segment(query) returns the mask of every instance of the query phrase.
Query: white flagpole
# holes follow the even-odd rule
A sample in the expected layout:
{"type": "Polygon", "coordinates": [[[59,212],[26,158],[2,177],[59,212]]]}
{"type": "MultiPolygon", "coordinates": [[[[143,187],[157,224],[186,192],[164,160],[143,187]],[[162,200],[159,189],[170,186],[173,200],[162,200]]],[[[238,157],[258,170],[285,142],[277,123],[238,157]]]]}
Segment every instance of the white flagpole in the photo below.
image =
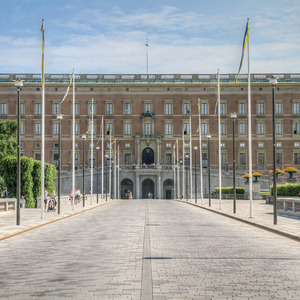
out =
{"type": "Polygon", "coordinates": [[[173,150],[173,198],[176,199],[176,193],[177,188],[175,188],[176,186],[176,163],[175,165],[176,161],[176,150],[175,145],[174,143],[173,150]]]}
{"type": "Polygon", "coordinates": [[[182,183],[182,195],[184,200],[185,198],[185,147],[184,132],[183,133],[183,152],[182,150],[183,154],[182,157],[183,161],[183,165],[181,166],[183,166],[182,173],[183,173],[182,178],[183,178],[182,183]]]}
{"type": "Polygon", "coordinates": [[[110,200],[112,200],[111,185],[111,170],[112,172],[111,167],[111,153],[112,155],[111,151],[112,153],[111,149],[112,151],[111,146],[112,148],[111,143],[111,133],[109,130],[109,141],[110,151],[109,149],[110,156],[109,171],[109,194],[110,200]]]}
{"type": "Polygon", "coordinates": [[[114,148],[114,199],[117,199],[116,190],[116,184],[117,186],[116,177],[116,141],[115,139],[114,148]]]}
{"type": "MultiPolygon", "coordinates": [[[[221,105],[220,100],[220,80],[218,80],[218,100],[217,98],[218,104],[218,131],[219,151],[218,155],[219,153],[219,208],[221,211],[222,207],[222,186],[221,169],[221,136],[220,119],[220,110],[221,105]]],[[[218,71],[218,78],[220,78],[219,72],[219,68],[218,71]]]]}
{"type": "Polygon", "coordinates": [[[75,72],[73,68],[73,77],[74,75],[73,82],[73,103],[72,112],[73,116],[72,136],[72,181],[73,199],[73,203],[72,208],[74,211],[75,207],[75,72]]]}
{"type": "Polygon", "coordinates": [[[93,104],[93,99],[92,97],[91,110],[91,147],[90,145],[91,149],[91,206],[93,202],[93,152],[94,148],[93,143],[94,127],[93,126],[93,113],[94,109],[93,104]]]}
{"type": "Polygon", "coordinates": [[[203,204],[203,178],[202,161],[202,134],[201,129],[202,131],[201,124],[201,102],[199,97],[198,101],[199,115],[199,146],[200,164],[200,192],[201,204],[203,204]]]}
{"type": "Polygon", "coordinates": [[[104,134],[104,130],[103,115],[102,117],[102,123],[101,121],[102,126],[101,130],[102,140],[102,156],[101,167],[102,165],[101,187],[102,200],[103,202],[104,196],[104,136],[103,132],[104,134]]]}
{"type": "MultiPolygon", "coordinates": [[[[42,145],[41,150],[41,218],[44,219],[44,197],[45,199],[44,190],[45,184],[44,173],[44,169],[45,149],[45,70],[45,61],[44,50],[43,48],[42,61],[43,65],[42,74],[42,121],[42,127],[41,131],[42,135],[41,140],[42,145]]],[[[42,19],[43,37],[43,44],[44,42],[44,19],[42,19]]]]}
{"type": "Polygon", "coordinates": [[[178,143],[178,138],[176,144],[177,152],[177,199],[180,199],[180,180],[179,165],[180,167],[179,162],[179,158],[178,143]]]}
{"type": "Polygon", "coordinates": [[[189,128],[190,132],[189,137],[190,155],[189,154],[190,158],[190,162],[189,164],[190,174],[190,196],[191,202],[193,198],[192,195],[192,131],[191,116],[190,117],[189,124],[189,128]]]}
{"type": "MultiPolygon", "coordinates": [[[[250,75],[250,52],[249,47],[250,39],[250,35],[248,32],[248,41],[247,45],[248,59],[248,131],[249,161],[249,183],[250,213],[250,218],[254,217],[253,216],[253,186],[252,181],[253,183],[252,168],[252,140],[251,111],[251,96],[250,75]]],[[[248,17],[248,21],[249,23],[249,19],[248,17]]]]}
{"type": "Polygon", "coordinates": [[[147,76],[148,74],[148,52],[149,44],[148,39],[146,39],[146,43],[147,53],[147,76]]]}
{"type": "Polygon", "coordinates": [[[119,182],[120,178],[120,157],[119,144],[118,147],[118,152],[117,150],[118,154],[118,170],[117,185],[118,189],[117,190],[117,199],[120,199],[119,195],[120,189],[120,180],[119,182]]]}

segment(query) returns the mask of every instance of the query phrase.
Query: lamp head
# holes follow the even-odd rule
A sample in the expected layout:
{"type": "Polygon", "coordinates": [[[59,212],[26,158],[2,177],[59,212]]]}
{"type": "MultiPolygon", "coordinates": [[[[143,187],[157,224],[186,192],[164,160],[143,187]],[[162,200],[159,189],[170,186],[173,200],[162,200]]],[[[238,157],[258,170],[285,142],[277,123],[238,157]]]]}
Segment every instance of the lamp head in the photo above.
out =
{"type": "Polygon", "coordinates": [[[207,136],[208,139],[211,139],[211,135],[209,133],[207,136]]]}
{"type": "Polygon", "coordinates": [[[233,112],[232,114],[231,112],[231,117],[233,120],[237,119],[237,113],[233,112]]]}
{"type": "Polygon", "coordinates": [[[272,76],[271,78],[268,78],[269,83],[271,83],[273,85],[277,84],[277,80],[279,78],[273,75],[272,76]]]}
{"type": "Polygon", "coordinates": [[[14,86],[18,87],[22,87],[23,85],[23,80],[21,80],[20,78],[16,80],[15,79],[14,86]]]}
{"type": "Polygon", "coordinates": [[[100,149],[99,146],[96,146],[96,150],[99,150],[100,149]]]}
{"type": "Polygon", "coordinates": [[[86,139],[86,134],[83,134],[82,137],[84,139],[86,139]]]}
{"type": "Polygon", "coordinates": [[[63,119],[63,115],[61,114],[59,114],[55,117],[59,120],[62,120],[63,119]]]}

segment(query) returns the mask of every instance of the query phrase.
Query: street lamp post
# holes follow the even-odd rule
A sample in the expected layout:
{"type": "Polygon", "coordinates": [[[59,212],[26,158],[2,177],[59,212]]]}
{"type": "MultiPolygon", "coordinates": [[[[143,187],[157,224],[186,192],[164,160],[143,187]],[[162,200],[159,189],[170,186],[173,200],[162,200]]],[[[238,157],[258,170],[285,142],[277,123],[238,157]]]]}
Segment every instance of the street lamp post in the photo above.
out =
{"type": "Polygon", "coordinates": [[[231,114],[231,116],[233,123],[233,213],[236,213],[236,168],[235,159],[236,161],[235,154],[235,120],[237,119],[237,115],[235,112],[231,114]]]}
{"type": "Polygon", "coordinates": [[[197,154],[196,156],[198,147],[196,146],[194,147],[195,153],[195,203],[197,203],[197,154]]]}
{"type": "Polygon", "coordinates": [[[97,174],[96,172],[96,177],[97,185],[96,183],[97,197],[97,204],[99,201],[99,188],[98,179],[99,181],[98,176],[98,158],[99,146],[96,146],[97,154],[96,160],[97,159],[96,164],[97,174]]]}
{"type": "Polygon", "coordinates": [[[272,119],[273,139],[273,222],[275,226],[277,223],[277,196],[276,167],[276,124],[275,105],[275,86],[277,83],[277,79],[275,76],[271,76],[273,77],[269,79],[269,81],[272,85],[272,119]]]}
{"type": "Polygon", "coordinates": [[[83,207],[85,207],[85,143],[86,135],[84,134],[82,135],[83,143],[83,194],[82,192],[83,196],[83,207]]]}
{"type": "Polygon", "coordinates": [[[209,134],[207,135],[208,143],[208,185],[209,201],[209,207],[211,207],[211,174],[210,157],[210,143],[211,135],[209,134]]]}
{"type": "Polygon", "coordinates": [[[59,126],[58,131],[59,131],[58,144],[58,153],[59,151],[58,158],[58,214],[60,214],[61,204],[61,122],[63,118],[64,117],[60,114],[58,114],[57,117],[58,122],[59,126]]]}
{"type": "Polygon", "coordinates": [[[21,115],[20,106],[21,108],[20,101],[20,92],[21,88],[23,85],[23,81],[19,79],[17,80],[16,80],[14,84],[17,88],[17,98],[18,96],[17,102],[18,100],[17,107],[17,117],[18,115],[17,124],[18,127],[17,132],[17,194],[16,213],[16,225],[20,225],[20,208],[21,188],[21,165],[20,146],[21,148],[20,139],[20,113],[21,115]]]}

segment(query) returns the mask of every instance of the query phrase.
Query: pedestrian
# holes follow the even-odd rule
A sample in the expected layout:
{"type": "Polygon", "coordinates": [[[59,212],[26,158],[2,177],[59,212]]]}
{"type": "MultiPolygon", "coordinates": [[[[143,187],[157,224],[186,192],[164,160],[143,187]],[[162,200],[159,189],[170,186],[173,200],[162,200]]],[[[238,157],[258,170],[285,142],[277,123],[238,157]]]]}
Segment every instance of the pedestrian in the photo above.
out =
{"type": "Polygon", "coordinates": [[[80,203],[80,199],[81,195],[80,190],[78,187],[75,193],[76,204],[79,203],[80,203]]]}
{"type": "Polygon", "coordinates": [[[1,194],[1,197],[4,198],[8,198],[8,196],[7,187],[5,187],[1,194]]]}
{"type": "Polygon", "coordinates": [[[21,196],[20,203],[20,208],[25,208],[25,207],[26,199],[25,201],[24,196],[21,196]]]}
{"type": "Polygon", "coordinates": [[[44,197],[45,211],[46,211],[47,206],[48,192],[46,188],[44,188],[44,197]]]}
{"type": "Polygon", "coordinates": [[[71,190],[69,196],[69,200],[72,206],[73,204],[73,190],[71,190]]]}
{"type": "Polygon", "coordinates": [[[53,190],[50,196],[50,201],[52,201],[54,206],[55,207],[57,203],[56,200],[56,195],[54,190],[53,190]]]}

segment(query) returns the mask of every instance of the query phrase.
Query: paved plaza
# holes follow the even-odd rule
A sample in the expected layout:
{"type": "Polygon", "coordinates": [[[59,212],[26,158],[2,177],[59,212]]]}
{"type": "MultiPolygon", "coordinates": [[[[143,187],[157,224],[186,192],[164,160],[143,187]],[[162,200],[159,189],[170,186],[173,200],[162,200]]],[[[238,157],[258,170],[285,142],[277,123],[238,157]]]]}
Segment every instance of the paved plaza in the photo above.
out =
{"type": "MultiPolygon", "coordinates": [[[[53,213],[46,214],[43,221],[49,224],[0,241],[0,299],[197,299],[300,299],[300,245],[298,241],[267,231],[183,202],[168,200],[121,200],[99,205],[81,214],[79,207],[75,208],[77,215],[72,215],[71,207],[62,208],[64,219],[52,223],[58,216],[53,213]]],[[[285,223],[285,227],[292,231],[299,220],[292,220],[291,225],[287,225],[290,219],[279,216],[278,223],[285,223]]],[[[15,216],[0,216],[0,230],[3,226],[3,220],[9,221],[15,216]]],[[[23,215],[23,223],[30,223],[28,215],[30,211],[24,210],[23,215]]],[[[0,231],[0,237],[7,236],[14,226],[0,231]]],[[[231,203],[224,201],[222,209],[224,213],[231,203]]],[[[257,208],[255,220],[260,220],[258,209],[257,208]]],[[[33,226],[38,220],[37,216],[29,226],[33,226]]],[[[239,206],[240,214],[243,209],[239,206]]]]}

